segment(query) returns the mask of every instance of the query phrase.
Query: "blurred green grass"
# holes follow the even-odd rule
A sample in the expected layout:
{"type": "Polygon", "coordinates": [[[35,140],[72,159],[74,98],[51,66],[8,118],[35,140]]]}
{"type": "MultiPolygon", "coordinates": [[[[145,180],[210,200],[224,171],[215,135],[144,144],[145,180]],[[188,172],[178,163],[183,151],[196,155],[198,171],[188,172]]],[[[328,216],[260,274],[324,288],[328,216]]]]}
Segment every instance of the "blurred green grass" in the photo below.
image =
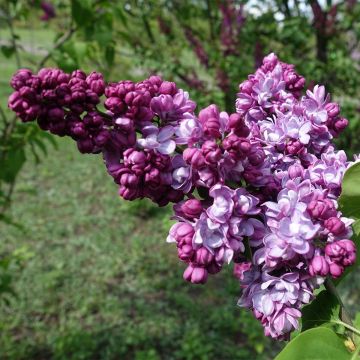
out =
{"type": "Polygon", "coordinates": [[[51,150],[49,156],[36,166],[30,161],[25,165],[17,184],[11,214],[25,228],[25,232],[0,223],[0,236],[5,252],[25,247],[30,257],[22,270],[16,270],[14,282],[17,294],[9,306],[2,306],[0,316],[0,358],[9,359],[233,359],[271,359],[273,352],[269,351],[270,342],[263,337],[261,328],[251,314],[235,306],[240,289],[229,268],[210,280],[206,287],[187,284],[182,279],[183,264],[178,261],[175,247],[164,242],[169,226],[170,208],[158,208],[148,202],[124,202],[117,195],[117,189],[106,172],[100,157],[80,155],[71,141],[60,139],[58,151],[51,150]]]}

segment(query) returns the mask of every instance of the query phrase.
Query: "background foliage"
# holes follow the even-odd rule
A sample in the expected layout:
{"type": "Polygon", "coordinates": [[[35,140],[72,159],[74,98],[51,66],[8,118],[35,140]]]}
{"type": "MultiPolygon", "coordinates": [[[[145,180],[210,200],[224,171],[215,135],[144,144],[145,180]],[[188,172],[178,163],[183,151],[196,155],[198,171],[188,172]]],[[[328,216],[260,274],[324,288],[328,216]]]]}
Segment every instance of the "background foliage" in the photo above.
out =
{"type": "MultiPolygon", "coordinates": [[[[263,56],[274,50],[283,61],[295,64],[299,72],[307,78],[308,84],[323,83],[342,106],[343,113],[350,121],[349,129],[338,144],[351,155],[360,151],[359,75],[360,5],[357,1],[312,1],[298,0],[230,1],[196,0],[173,1],[62,0],[52,1],[55,16],[45,19],[44,1],[0,0],[0,61],[2,75],[0,79],[0,264],[0,357],[12,359],[113,359],[117,358],[134,359],[272,359],[282,345],[271,343],[264,338],[252,315],[238,309],[235,304],[239,289],[229,270],[203,288],[184,284],[181,278],[182,269],[172,248],[165,244],[169,209],[157,209],[150,204],[121,202],[116,196],[116,190],[99,164],[100,159],[81,156],[65,139],[54,143],[51,137],[30,124],[20,124],[6,109],[10,77],[17,68],[26,67],[36,70],[43,66],[57,66],[67,71],[78,69],[102,71],[110,82],[125,79],[139,80],[151,73],[158,73],[189,91],[200,106],[213,102],[232,112],[238,84],[258,66],[263,56]]],[[[340,287],[353,314],[359,299],[356,274],[352,273],[340,287]]]]}

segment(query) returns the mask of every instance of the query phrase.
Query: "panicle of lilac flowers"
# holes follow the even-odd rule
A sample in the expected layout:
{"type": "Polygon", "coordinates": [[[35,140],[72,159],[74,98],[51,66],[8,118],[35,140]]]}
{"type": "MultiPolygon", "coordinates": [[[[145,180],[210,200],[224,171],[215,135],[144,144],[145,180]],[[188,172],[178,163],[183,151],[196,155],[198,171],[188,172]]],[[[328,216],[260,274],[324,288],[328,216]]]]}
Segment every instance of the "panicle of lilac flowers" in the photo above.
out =
{"type": "MultiPolygon", "coordinates": [[[[173,202],[175,224],[170,229],[167,241],[176,244],[179,259],[187,265],[182,277],[193,284],[204,284],[210,275],[218,273],[227,264],[235,262],[234,274],[240,283],[242,294],[238,304],[250,310],[263,326],[265,335],[278,339],[288,339],[291,331],[298,328],[302,307],[313,299],[314,290],[329,276],[337,278],[356,261],[356,247],[351,238],[353,221],[343,216],[337,203],[344,174],[350,164],[344,151],[334,149],[333,140],[347,127],[348,121],[341,116],[339,105],[331,101],[323,86],[316,85],[301,94],[306,80],[296,72],[293,65],[281,62],[274,53],[263,58],[262,65],[239,86],[235,113],[228,114],[212,104],[196,112],[196,104],[185,91],[155,75],[137,83],[127,80],[106,84],[101,74],[94,72],[88,75],[80,70],[67,74],[57,69],[41,69],[37,75],[26,69],[19,70],[10,81],[14,91],[9,100],[9,106],[24,122],[37,121],[41,128],[57,135],[73,137],[82,153],[102,153],[107,171],[118,186],[120,196],[127,200],[147,197],[160,206],[173,202]],[[97,109],[103,101],[106,113],[97,109]]],[[[235,20],[228,12],[230,2],[221,2],[225,27],[235,20]]],[[[195,47],[200,45],[189,31],[187,35],[195,47]]],[[[205,62],[205,55],[200,50],[199,57],[205,62]]]]}

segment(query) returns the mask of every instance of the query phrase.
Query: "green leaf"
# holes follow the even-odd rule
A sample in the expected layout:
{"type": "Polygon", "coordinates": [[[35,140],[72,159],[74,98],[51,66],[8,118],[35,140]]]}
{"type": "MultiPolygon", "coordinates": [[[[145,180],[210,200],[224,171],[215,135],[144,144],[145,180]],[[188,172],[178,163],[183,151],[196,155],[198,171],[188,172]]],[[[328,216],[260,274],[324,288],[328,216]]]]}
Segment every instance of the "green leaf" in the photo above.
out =
{"type": "Polygon", "coordinates": [[[311,328],[329,324],[333,320],[339,320],[340,309],[340,305],[337,299],[333,294],[326,290],[322,290],[313,302],[303,308],[302,313],[302,331],[305,331],[311,328]]]}
{"type": "Polygon", "coordinates": [[[344,340],[339,337],[335,332],[328,328],[322,327],[311,329],[300,334],[289,343],[286,346],[278,355],[274,360],[351,360],[351,355],[344,345],[344,340]]]}
{"type": "Polygon", "coordinates": [[[1,51],[6,58],[10,58],[15,52],[15,50],[14,46],[2,45],[1,47],[1,51]]]}
{"type": "Polygon", "coordinates": [[[23,148],[11,148],[5,156],[5,158],[1,161],[0,166],[1,170],[0,175],[0,179],[1,179],[8,183],[12,183],[15,179],[18,173],[22,167],[26,160],[25,153],[23,148]]]}
{"type": "Polygon", "coordinates": [[[76,24],[80,26],[84,26],[88,24],[92,21],[93,12],[92,5],[92,1],[90,0],[73,0],[71,1],[72,9],[72,16],[76,24]]]}
{"type": "Polygon", "coordinates": [[[339,201],[340,209],[345,217],[350,217],[356,219],[360,219],[360,162],[355,163],[355,164],[348,168],[344,175],[342,186],[342,192],[339,201]]]}

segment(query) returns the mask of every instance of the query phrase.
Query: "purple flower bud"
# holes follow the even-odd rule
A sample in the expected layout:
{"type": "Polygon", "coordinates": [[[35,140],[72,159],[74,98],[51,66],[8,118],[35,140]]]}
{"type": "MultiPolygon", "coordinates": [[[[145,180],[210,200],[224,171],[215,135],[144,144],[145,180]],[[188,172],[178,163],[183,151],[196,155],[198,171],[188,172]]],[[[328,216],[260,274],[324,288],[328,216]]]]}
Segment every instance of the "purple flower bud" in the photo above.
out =
{"type": "Polygon", "coordinates": [[[120,184],[128,188],[135,188],[139,185],[140,179],[139,177],[132,173],[128,172],[123,172],[119,180],[119,184],[120,184]]]}
{"type": "Polygon", "coordinates": [[[202,247],[197,250],[196,251],[195,258],[195,262],[200,265],[204,266],[209,264],[214,260],[214,256],[204,247],[202,247]]]}
{"type": "Polygon", "coordinates": [[[150,83],[157,86],[161,86],[162,82],[163,82],[160,76],[159,76],[154,75],[150,77],[149,80],[150,83]]]}
{"type": "Polygon", "coordinates": [[[236,135],[240,137],[246,137],[249,135],[250,131],[248,127],[246,125],[243,118],[239,114],[235,113],[234,113],[230,115],[229,120],[229,127],[234,133],[236,135]]]}
{"type": "Polygon", "coordinates": [[[94,145],[91,139],[87,138],[83,139],[81,139],[77,141],[77,145],[80,152],[83,153],[92,153],[94,149],[94,145]]]}
{"type": "Polygon", "coordinates": [[[215,169],[212,169],[208,167],[204,167],[206,168],[203,168],[198,171],[199,179],[197,182],[198,185],[207,187],[208,188],[209,188],[216,184],[218,181],[219,180],[218,173],[215,169]]]}
{"type": "Polygon", "coordinates": [[[304,169],[300,164],[296,163],[292,165],[288,168],[288,173],[290,178],[293,179],[297,178],[298,177],[303,178],[304,174],[304,169]]]}
{"type": "Polygon", "coordinates": [[[239,85],[239,90],[243,93],[250,95],[251,95],[254,84],[251,80],[246,80],[239,85]]]}
{"type": "Polygon", "coordinates": [[[327,112],[329,117],[334,118],[338,116],[340,112],[340,108],[338,104],[336,103],[328,103],[325,105],[325,109],[327,112]]]}
{"type": "Polygon", "coordinates": [[[180,246],[186,244],[190,245],[192,243],[192,239],[194,235],[194,229],[190,224],[183,222],[182,222],[175,224],[170,230],[170,235],[175,241],[179,243],[180,246]]]}
{"type": "Polygon", "coordinates": [[[181,247],[178,248],[178,256],[182,261],[189,262],[192,258],[194,254],[194,250],[192,246],[187,244],[186,244],[181,247]]]}
{"type": "Polygon", "coordinates": [[[252,147],[251,151],[248,155],[248,159],[250,163],[254,166],[257,166],[263,163],[265,159],[265,154],[262,148],[252,147]]]}
{"type": "Polygon", "coordinates": [[[104,104],[105,108],[111,111],[112,113],[119,114],[123,113],[126,109],[126,104],[118,98],[116,97],[109,97],[109,98],[105,100],[104,104]]]}
{"type": "Polygon", "coordinates": [[[25,86],[30,86],[29,82],[33,75],[31,71],[27,69],[19,69],[13,76],[10,83],[13,89],[18,90],[25,86]]]}
{"type": "Polygon", "coordinates": [[[221,137],[220,128],[220,123],[218,119],[214,118],[209,118],[206,123],[205,123],[202,125],[203,129],[205,135],[209,137],[214,138],[216,139],[221,137]]]}
{"type": "Polygon", "coordinates": [[[202,124],[203,130],[205,135],[214,138],[221,138],[220,127],[219,112],[217,107],[215,106],[217,105],[211,105],[201,110],[198,117],[201,124],[202,124]]]}
{"type": "Polygon", "coordinates": [[[325,250],[326,255],[330,258],[331,262],[339,264],[346,267],[351,265],[355,263],[356,259],[356,246],[352,241],[347,239],[337,241],[333,242],[326,245],[325,250]]]}
{"type": "Polygon", "coordinates": [[[96,135],[94,139],[97,146],[101,148],[109,141],[110,137],[110,133],[106,130],[102,130],[96,135]]]}
{"type": "Polygon", "coordinates": [[[326,220],[325,219],[324,225],[329,231],[335,235],[341,235],[345,230],[345,225],[339,218],[335,217],[331,217],[326,220]]]}
{"type": "Polygon", "coordinates": [[[8,102],[9,108],[15,112],[24,122],[33,121],[40,115],[41,107],[37,102],[37,98],[35,93],[29,88],[25,87],[20,89],[20,91],[16,91],[10,95],[8,102]]]}
{"type": "Polygon", "coordinates": [[[122,117],[115,119],[115,124],[117,125],[118,129],[126,133],[128,133],[134,131],[134,124],[132,120],[128,118],[122,117]]]}
{"type": "Polygon", "coordinates": [[[240,138],[234,134],[230,134],[223,140],[222,144],[223,148],[231,154],[234,158],[239,159],[244,159],[247,155],[251,149],[251,145],[249,141],[247,139],[241,138],[240,138]]]}
{"type": "Polygon", "coordinates": [[[141,193],[140,193],[138,188],[128,188],[124,186],[120,186],[119,191],[119,195],[126,200],[130,200],[128,201],[134,200],[141,196],[141,193]]]}
{"type": "Polygon", "coordinates": [[[323,256],[315,256],[311,261],[309,268],[309,272],[311,276],[319,275],[321,276],[325,276],[329,273],[330,267],[329,269],[329,265],[326,260],[323,256]]]}
{"type": "Polygon", "coordinates": [[[53,108],[49,110],[47,115],[51,120],[52,121],[59,121],[63,120],[65,114],[63,109],[61,108],[53,108]]]}
{"type": "Polygon", "coordinates": [[[208,140],[204,142],[201,149],[205,159],[206,164],[214,164],[218,163],[221,158],[222,154],[220,149],[216,142],[208,140]]]}
{"type": "Polygon", "coordinates": [[[303,151],[304,147],[304,146],[300,141],[296,140],[289,140],[286,146],[287,153],[291,155],[297,155],[301,153],[303,151]]]}
{"type": "Polygon", "coordinates": [[[314,200],[309,203],[307,207],[308,212],[313,218],[325,220],[331,217],[336,217],[336,213],[337,213],[334,205],[332,201],[328,199],[324,199],[326,200],[314,200]]]}
{"type": "Polygon", "coordinates": [[[338,243],[344,250],[344,255],[342,260],[342,264],[345,266],[349,266],[354,264],[356,260],[356,247],[353,241],[348,239],[345,239],[338,241],[338,243]]]}
{"type": "Polygon", "coordinates": [[[212,262],[208,265],[207,264],[206,268],[209,274],[215,274],[221,271],[222,267],[214,261],[212,262]]]}
{"type": "Polygon", "coordinates": [[[183,158],[187,164],[191,165],[192,166],[196,169],[198,169],[205,165],[205,159],[200,149],[196,148],[186,148],[183,153],[183,158]]]}
{"type": "Polygon", "coordinates": [[[135,150],[133,149],[127,149],[124,153],[124,164],[127,166],[132,169],[132,171],[136,174],[142,174],[144,169],[146,165],[146,155],[144,152],[135,150]]]}
{"type": "Polygon", "coordinates": [[[73,102],[84,103],[86,99],[86,93],[84,89],[80,87],[75,87],[71,88],[72,93],[71,97],[73,102]]]}
{"type": "Polygon", "coordinates": [[[330,273],[333,278],[337,278],[341,276],[344,270],[344,267],[336,263],[330,263],[329,267],[330,273]]]}
{"type": "Polygon", "coordinates": [[[191,282],[195,284],[202,284],[206,283],[208,275],[208,273],[206,269],[201,267],[195,267],[192,265],[188,265],[188,266],[184,272],[183,276],[184,280],[191,282]]]}
{"type": "Polygon", "coordinates": [[[84,71],[80,70],[74,70],[71,74],[71,78],[74,78],[84,80],[86,79],[86,75],[84,71]]]}
{"type": "Polygon", "coordinates": [[[181,210],[186,217],[191,219],[198,218],[199,218],[203,210],[203,209],[202,205],[200,201],[196,199],[190,199],[186,201],[181,205],[181,210]]]}
{"type": "Polygon", "coordinates": [[[336,131],[335,136],[339,136],[337,135],[342,132],[348,125],[348,120],[344,118],[340,118],[336,120],[333,125],[333,129],[336,131]]]}
{"type": "Polygon", "coordinates": [[[96,94],[99,96],[103,95],[105,90],[105,82],[101,73],[96,72],[92,72],[91,74],[86,77],[86,82],[91,90],[96,94]]]}
{"type": "Polygon", "coordinates": [[[164,81],[161,85],[159,89],[159,93],[161,94],[168,95],[175,95],[176,91],[177,93],[177,88],[175,83],[173,82],[164,81]]]}
{"type": "Polygon", "coordinates": [[[81,122],[75,122],[77,123],[73,123],[71,129],[71,134],[75,140],[84,139],[88,136],[88,133],[85,127],[85,124],[81,122]]]}

